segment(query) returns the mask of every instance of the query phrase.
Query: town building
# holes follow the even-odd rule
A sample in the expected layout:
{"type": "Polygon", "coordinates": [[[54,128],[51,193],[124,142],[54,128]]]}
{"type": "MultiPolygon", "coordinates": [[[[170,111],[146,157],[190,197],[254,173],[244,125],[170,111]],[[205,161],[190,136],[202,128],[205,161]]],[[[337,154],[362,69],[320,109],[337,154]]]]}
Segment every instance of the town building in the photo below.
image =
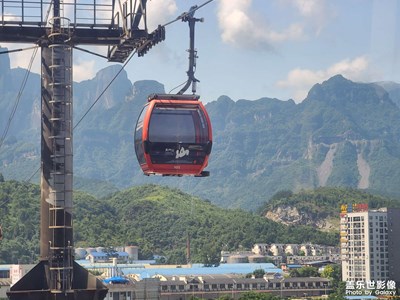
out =
{"type": "Polygon", "coordinates": [[[384,208],[373,210],[369,210],[367,204],[355,204],[353,205],[342,205],[340,217],[340,237],[342,268],[342,280],[355,282],[360,281],[366,282],[371,281],[382,281],[393,280],[400,283],[400,253],[399,249],[400,243],[400,209],[384,208]]]}
{"type": "MultiPolygon", "coordinates": [[[[278,244],[274,243],[270,244],[262,243],[258,243],[253,246],[251,251],[249,254],[241,253],[243,255],[247,255],[250,257],[253,255],[264,256],[267,261],[271,261],[278,266],[282,263],[295,264],[299,264],[303,265],[308,264],[311,262],[320,261],[330,261],[336,263],[340,263],[340,247],[321,245],[308,243],[302,244],[278,244]]],[[[230,253],[225,251],[222,255],[223,259],[220,262],[229,262],[229,257],[230,253]]]]}
{"type": "Polygon", "coordinates": [[[238,300],[243,293],[251,291],[259,293],[270,293],[277,296],[284,297],[320,297],[328,294],[332,290],[330,281],[325,278],[315,277],[309,278],[245,278],[242,276],[231,274],[221,275],[181,276],[171,276],[159,275],[153,278],[143,279],[139,281],[133,280],[126,284],[113,284],[107,286],[109,290],[105,300],[118,299],[124,299],[131,300],[135,299],[176,300],[190,299],[196,297],[207,299],[216,299],[225,295],[238,300]]]}
{"type": "MultiPolygon", "coordinates": [[[[98,277],[106,284],[108,291],[105,300],[123,299],[128,300],[140,299],[169,300],[179,300],[190,299],[194,296],[209,299],[215,299],[227,295],[237,300],[243,293],[251,291],[262,293],[271,293],[278,296],[288,297],[321,296],[326,295],[333,290],[329,279],[317,277],[313,278],[283,278],[282,270],[270,263],[223,264],[217,267],[205,267],[201,265],[179,265],[175,266],[142,264],[130,264],[118,265],[118,270],[116,270],[115,259],[114,263],[101,263],[91,264],[90,261],[82,260],[77,263],[91,271],[101,271],[102,275],[98,277]],[[261,279],[246,275],[260,269],[264,270],[265,274],[261,279]],[[126,275],[121,275],[124,280],[113,281],[111,277],[118,275],[116,271],[120,271],[126,275]]],[[[0,279],[0,297],[5,294],[12,284],[11,278],[0,279]]],[[[26,270],[34,266],[19,266],[15,269],[26,270]]],[[[4,269],[10,269],[12,266],[5,266],[4,269]]]]}

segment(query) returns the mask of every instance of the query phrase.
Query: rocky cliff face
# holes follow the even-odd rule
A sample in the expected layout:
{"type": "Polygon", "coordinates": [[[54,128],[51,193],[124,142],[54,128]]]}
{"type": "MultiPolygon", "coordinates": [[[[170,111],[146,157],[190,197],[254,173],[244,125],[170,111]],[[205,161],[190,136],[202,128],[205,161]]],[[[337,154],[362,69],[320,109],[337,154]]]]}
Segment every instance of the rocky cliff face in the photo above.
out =
{"type": "Polygon", "coordinates": [[[312,160],[316,153],[321,152],[321,151],[326,153],[323,158],[322,162],[316,167],[316,171],[318,183],[318,186],[324,187],[328,185],[328,180],[332,173],[334,166],[334,160],[339,149],[346,147],[346,143],[350,143],[354,150],[356,157],[357,188],[364,189],[369,189],[371,181],[370,179],[371,173],[371,169],[369,153],[371,149],[378,148],[381,143],[379,140],[354,139],[350,138],[338,142],[324,143],[325,142],[315,143],[310,141],[305,155],[305,159],[312,160]],[[321,150],[325,148],[325,152],[321,150]]]}
{"type": "Polygon", "coordinates": [[[271,210],[266,211],[264,216],[269,219],[273,221],[287,225],[306,225],[318,228],[319,229],[329,231],[338,228],[338,219],[326,216],[322,216],[318,214],[299,210],[296,206],[284,205],[271,210]]]}

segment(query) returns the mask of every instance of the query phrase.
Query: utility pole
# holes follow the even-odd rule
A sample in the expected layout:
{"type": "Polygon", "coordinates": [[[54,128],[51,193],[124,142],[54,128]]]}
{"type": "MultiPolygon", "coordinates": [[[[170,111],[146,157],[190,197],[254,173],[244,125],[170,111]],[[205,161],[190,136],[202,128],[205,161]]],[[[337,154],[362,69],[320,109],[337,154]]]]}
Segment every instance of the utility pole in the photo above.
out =
{"type": "Polygon", "coordinates": [[[108,46],[107,60],[111,62],[124,62],[134,50],[143,55],[153,46],[165,38],[165,29],[161,25],[152,33],[147,33],[146,20],[146,0],[118,0],[118,11],[116,7],[116,0],[110,0],[110,4],[101,4],[95,0],[85,1],[85,5],[75,0],[67,1],[53,0],[49,2],[42,0],[0,0],[0,42],[15,43],[35,43],[41,48],[41,201],[40,244],[40,262],[7,292],[9,299],[22,300],[69,300],[104,299],[108,289],[94,276],[88,273],[85,269],[74,262],[74,252],[72,215],[73,205],[73,101],[72,80],[73,66],[72,53],[75,46],[80,44],[108,46]],[[44,13],[46,6],[53,16],[48,20],[44,13]],[[72,18],[64,17],[68,12],[72,18]],[[105,11],[109,16],[104,18],[105,11]]]}

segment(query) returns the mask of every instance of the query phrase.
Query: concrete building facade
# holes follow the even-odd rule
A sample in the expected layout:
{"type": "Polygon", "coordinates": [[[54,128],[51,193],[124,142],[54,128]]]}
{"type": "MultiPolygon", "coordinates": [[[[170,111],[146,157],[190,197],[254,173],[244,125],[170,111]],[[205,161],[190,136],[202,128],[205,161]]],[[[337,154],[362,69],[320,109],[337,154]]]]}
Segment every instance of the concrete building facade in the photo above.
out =
{"type": "Polygon", "coordinates": [[[398,251],[400,242],[400,210],[383,208],[375,210],[368,210],[368,206],[364,204],[344,206],[343,205],[340,217],[340,237],[342,268],[342,277],[343,281],[361,281],[365,282],[370,281],[382,281],[393,280],[400,283],[400,252],[398,251]]]}

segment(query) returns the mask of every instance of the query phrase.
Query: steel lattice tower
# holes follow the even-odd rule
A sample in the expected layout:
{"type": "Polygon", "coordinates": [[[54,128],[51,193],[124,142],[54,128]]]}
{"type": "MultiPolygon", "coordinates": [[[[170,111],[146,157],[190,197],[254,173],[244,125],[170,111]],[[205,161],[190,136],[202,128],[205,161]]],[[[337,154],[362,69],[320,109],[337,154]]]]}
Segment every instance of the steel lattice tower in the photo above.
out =
{"type": "Polygon", "coordinates": [[[110,4],[88,3],[81,3],[77,0],[70,2],[56,0],[46,3],[42,0],[16,0],[1,0],[0,42],[25,43],[34,43],[41,47],[41,201],[40,256],[40,263],[13,286],[8,294],[9,299],[37,300],[50,299],[104,299],[108,289],[73,260],[73,226],[72,222],[73,196],[73,123],[72,59],[73,47],[79,44],[92,45],[104,45],[109,47],[107,59],[112,62],[124,62],[135,49],[140,57],[148,51],[151,47],[165,38],[165,29],[160,26],[152,33],[147,33],[146,20],[146,0],[126,0],[119,3],[120,11],[115,11],[115,0],[110,4]],[[47,21],[44,12],[46,7],[52,7],[53,16],[47,21]],[[72,13],[72,20],[63,16],[67,5],[72,13]],[[104,10],[109,10],[109,18],[101,18],[104,10]],[[31,14],[37,12],[35,20],[31,14]],[[22,9],[15,14],[15,8],[22,9]],[[145,26],[140,30],[139,25],[145,26]],[[10,19],[10,12],[14,15],[10,19]]]}

